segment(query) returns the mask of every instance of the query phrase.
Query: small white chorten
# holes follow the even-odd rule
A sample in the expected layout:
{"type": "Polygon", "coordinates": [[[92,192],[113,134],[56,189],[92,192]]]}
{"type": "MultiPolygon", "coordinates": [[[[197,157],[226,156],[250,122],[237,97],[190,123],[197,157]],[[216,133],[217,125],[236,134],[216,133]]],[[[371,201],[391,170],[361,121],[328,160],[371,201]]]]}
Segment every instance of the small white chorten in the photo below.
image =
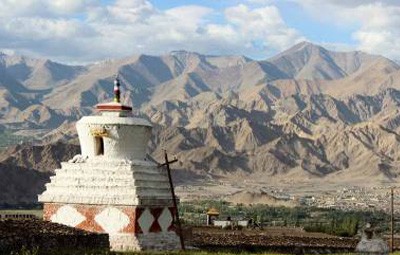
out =
{"type": "Polygon", "coordinates": [[[75,157],[68,162],[61,162],[61,169],[56,169],[50,183],[46,184],[46,189],[39,197],[39,201],[44,203],[44,220],[59,223],[89,231],[109,234],[111,249],[119,251],[129,251],[153,249],[164,250],[178,249],[179,245],[179,238],[175,231],[173,221],[175,214],[167,174],[153,162],[147,159],[147,145],[151,135],[152,125],[143,118],[133,117],[131,107],[120,104],[120,83],[116,77],[114,89],[114,102],[96,105],[96,109],[101,112],[101,116],[85,116],[76,123],[82,154],[75,157]]]}

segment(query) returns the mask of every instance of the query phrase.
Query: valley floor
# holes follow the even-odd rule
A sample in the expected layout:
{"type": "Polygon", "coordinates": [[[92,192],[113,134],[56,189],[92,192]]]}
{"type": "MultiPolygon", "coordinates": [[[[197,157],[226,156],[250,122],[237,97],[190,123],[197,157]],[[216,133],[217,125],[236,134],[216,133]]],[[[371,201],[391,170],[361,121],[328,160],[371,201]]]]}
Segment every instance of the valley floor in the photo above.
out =
{"type": "MultiPolygon", "coordinates": [[[[312,206],[324,208],[334,208],[346,210],[383,210],[388,212],[390,207],[390,188],[393,187],[395,192],[395,205],[400,199],[400,195],[396,188],[400,187],[399,183],[393,182],[370,182],[365,180],[365,178],[353,179],[349,182],[344,180],[330,179],[317,179],[296,181],[295,179],[286,178],[272,178],[268,180],[263,180],[263,178],[246,178],[246,176],[231,176],[233,177],[216,180],[211,179],[207,181],[185,185],[180,185],[176,187],[176,191],[181,201],[202,200],[222,200],[237,204],[267,204],[273,206],[286,206],[290,207],[299,206],[312,206]]],[[[400,208],[395,208],[395,212],[400,212],[400,208]]]]}

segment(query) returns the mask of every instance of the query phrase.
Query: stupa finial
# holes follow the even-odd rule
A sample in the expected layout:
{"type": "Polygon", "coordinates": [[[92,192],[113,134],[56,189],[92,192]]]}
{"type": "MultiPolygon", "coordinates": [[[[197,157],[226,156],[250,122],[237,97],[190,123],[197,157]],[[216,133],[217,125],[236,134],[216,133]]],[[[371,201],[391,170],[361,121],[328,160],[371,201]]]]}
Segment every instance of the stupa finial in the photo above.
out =
{"type": "Polygon", "coordinates": [[[114,81],[114,99],[113,101],[117,103],[120,103],[120,84],[118,76],[118,74],[117,74],[114,81]]]}
{"type": "Polygon", "coordinates": [[[119,81],[118,73],[115,77],[114,84],[114,95],[113,102],[97,104],[96,109],[106,114],[110,114],[110,112],[116,112],[116,115],[121,116],[129,116],[132,111],[132,107],[125,105],[121,104],[120,79],[119,81]]]}

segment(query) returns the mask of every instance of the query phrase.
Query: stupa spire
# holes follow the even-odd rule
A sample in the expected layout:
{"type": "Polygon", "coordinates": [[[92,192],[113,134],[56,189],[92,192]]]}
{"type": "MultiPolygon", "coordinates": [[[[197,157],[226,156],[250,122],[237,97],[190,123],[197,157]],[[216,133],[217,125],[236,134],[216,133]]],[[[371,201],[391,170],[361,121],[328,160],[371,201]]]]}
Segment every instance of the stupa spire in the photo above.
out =
{"type": "Polygon", "coordinates": [[[132,107],[125,105],[124,106],[121,102],[121,95],[120,88],[121,86],[120,81],[117,74],[115,77],[114,82],[114,88],[113,90],[114,94],[113,101],[108,103],[101,103],[96,105],[96,109],[105,114],[109,115],[110,113],[111,112],[115,112],[111,115],[123,116],[127,116],[131,114],[132,108],[132,107]]]}
{"type": "Polygon", "coordinates": [[[120,82],[118,76],[118,74],[117,74],[114,81],[114,99],[113,101],[117,103],[120,103],[120,82]]]}

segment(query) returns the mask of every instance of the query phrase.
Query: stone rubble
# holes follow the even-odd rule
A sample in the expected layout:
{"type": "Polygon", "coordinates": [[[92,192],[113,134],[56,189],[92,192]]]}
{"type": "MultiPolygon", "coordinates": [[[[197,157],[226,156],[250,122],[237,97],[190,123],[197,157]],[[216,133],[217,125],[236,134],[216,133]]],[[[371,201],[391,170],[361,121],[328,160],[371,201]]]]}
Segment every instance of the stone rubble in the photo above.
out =
{"type": "Polygon", "coordinates": [[[75,250],[79,249],[86,250],[109,251],[109,239],[107,234],[92,233],[63,225],[35,219],[6,219],[4,220],[0,220],[0,254],[8,254],[12,252],[19,252],[24,247],[28,249],[39,249],[39,251],[75,250]]]}

